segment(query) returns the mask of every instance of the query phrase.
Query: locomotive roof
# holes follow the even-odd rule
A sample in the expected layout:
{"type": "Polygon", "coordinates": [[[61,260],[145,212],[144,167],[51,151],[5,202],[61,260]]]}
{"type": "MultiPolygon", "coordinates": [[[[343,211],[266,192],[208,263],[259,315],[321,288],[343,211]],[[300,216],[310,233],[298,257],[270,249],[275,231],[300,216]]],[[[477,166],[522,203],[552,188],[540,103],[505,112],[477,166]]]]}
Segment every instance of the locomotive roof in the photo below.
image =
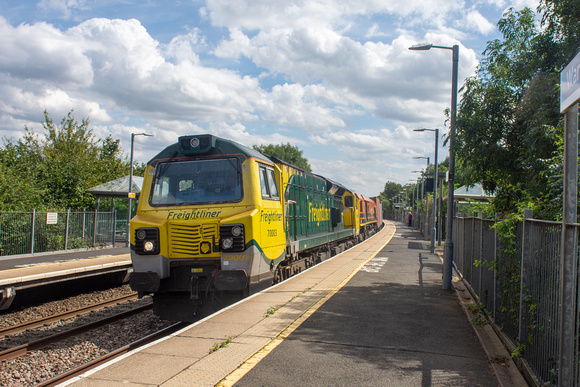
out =
{"type": "Polygon", "coordinates": [[[236,157],[241,159],[254,158],[272,163],[274,162],[271,158],[255,150],[230,140],[207,134],[201,135],[191,135],[179,137],[178,142],[167,147],[150,160],[148,163],[154,165],[162,161],[166,161],[175,160],[181,158],[216,156],[229,156],[236,157]]]}
{"type": "Polygon", "coordinates": [[[187,158],[198,158],[222,156],[236,157],[242,162],[248,158],[253,158],[272,163],[276,163],[285,165],[322,180],[326,183],[326,190],[341,195],[346,191],[352,191],[338,183],[324,177],[307,171],[273,156],[269,156],[231,140],[226,139],[207,134],[200,135],[194,135],[180,136],[177,142],[167,147],[150,160],[148,164],[154,166],[159,162],[170,161],[187,158]]]}
{"type": "Polygon", "coordinates": [[[327,184],[327,191],[331,191],[332,190],[336,195],[341,196],[347,191],[350,192],[354,192],[341,184],[337,182],[319,175],[316,175],[319,177],[325,180],[327,184]]]}
{"type": "Polygon", "coordinates": [[[267,156],[270,158],[276,163],[282,164],[297,170],[303,172],[303,173],[312,174],[312,173],[302,168],[287,162],[274,156],[267,156]]]}

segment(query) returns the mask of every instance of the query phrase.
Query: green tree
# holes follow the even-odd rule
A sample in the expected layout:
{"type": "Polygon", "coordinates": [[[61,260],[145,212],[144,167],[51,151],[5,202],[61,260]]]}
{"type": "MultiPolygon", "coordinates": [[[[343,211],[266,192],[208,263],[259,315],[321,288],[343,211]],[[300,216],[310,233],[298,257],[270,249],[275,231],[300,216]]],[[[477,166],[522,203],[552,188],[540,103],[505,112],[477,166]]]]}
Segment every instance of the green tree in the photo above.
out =
{"type": "Polygon", "coordinates": [[[550,160],[557,149],[560,117],[558,106],[559,61],[548,54],[557,46],[552,38],[538,30],[535,15],[528,7],[519,12],[507,11],[497,25],[504,38],[489,42],[476,75],[466,81],[458,110],[457,121],[456,153],[459,167],[468,170],[470,174],[464,174],[465,184],[482,183],[485,190],[497,192],[496,211],[514,211],[519,201],[542,200],[548,180],[545,172],[548,167],[546,160],[550,160]]]}
{"type": "Polygon", "coordinates": [[[3,210],[26,209],[70,209],[90,208],[94,206],[94,197],[84,192],[88,188],[125,175],[128,171],[128,163],[123,157],[118,140],[114,140],[110,136],[102,140],[97,139],[90,128],[88,119],[82,119],[80,123],[76,121],[71,110],[62,120],[60,125],[56,125],[45,110],[45,119],[42,124],[45,131],[43,139],[31,129],[25,126],[25,135],[20,140],[4,139],[5,145],[0,151],[0,177],[3,187],[0,191],[0,201],[3,210]],[[22,195],[15,194],[13,190],[18,190],[22,195]],[[6,188],[12,181],[16,183],[6,188]]]}
{"type": "Polygon", "coordinates": [[[391,181],[387,181],[384,186],[383,191],[379,194],[380,199],[383,204],[383,210],[389,212],[394,212],[394,204],[397,199],[393,199],[401,193],[403,189],[402,185],[391,181]]]}
{"type": "Polygon", "coordinates": [[[273,156],[279,159],[310,172],[312,171],[311,167],[307,159],[303,155],[303,151],[296,146],[294,146],[289,143],[285,144],[269,145],[254,145],[253,149],[270,156],[273,156]]]}
{"type": "Polygon", "coordinates": [[[145,163],[142,163],[135,165],[133,173],[134,176],[137,176],[144,177],[147,164],[145,163]]]}
{"type": "Polygon", "coordinates": [[[402,191],[403,187],[402,185],[391,181],[387,181],[384,186],[384,190],[380,194],[388,200],[396,196],[402,191]]]}
{"type": "Polygon", "coordinates": [[[580,3],[576,0],[541,0],[538,10],[543,13],[542,22],[544,29],[544,35],[548,37],[554,42],[555,49],[546,54],[552,55],[562,66],[568,63],[576,54],[580,46],[580,3]]]}

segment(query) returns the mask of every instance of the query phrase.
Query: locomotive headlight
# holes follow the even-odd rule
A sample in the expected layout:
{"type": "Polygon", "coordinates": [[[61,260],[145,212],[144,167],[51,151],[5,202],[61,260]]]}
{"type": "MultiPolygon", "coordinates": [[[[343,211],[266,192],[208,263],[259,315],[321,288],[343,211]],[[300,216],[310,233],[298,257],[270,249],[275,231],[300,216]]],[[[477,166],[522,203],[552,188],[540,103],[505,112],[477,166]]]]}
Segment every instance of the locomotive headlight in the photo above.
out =
{"type": "Polygon", "coordinates": [[[231,232],[234,237],[237,237],[241,235],[242,233],[242,227],[237,225],[232,228],[231,232]]]}
{"type": "Polygon", "coordinates": [[[223,239],[222,240],[222,249],[227,250],[232,248],[233,244],[233,238],[225,238],[223,239]]]}
{"type": "Polygon", "coordinates": [[[155,227],[145,227],[143,228],[139,228],[135,230],[135,241],[134,250],[136,254],[159,254],[160,243],[159,234],[159,229],[155,227]]]}
{"type": "Polygon", "coordinates": [[[153,251],[155,246],[153,242],[151,241],[146,241],[143,245],[143,247],[145,252],[151,252],[153,251]]]}
{"type": "Polygon", "coordinates": [[[228,251],[232,252],[237,251],[244,251],[245,247],[244,224],[225,224],[220,226],[220,247],[222,251],[228,251]]]}

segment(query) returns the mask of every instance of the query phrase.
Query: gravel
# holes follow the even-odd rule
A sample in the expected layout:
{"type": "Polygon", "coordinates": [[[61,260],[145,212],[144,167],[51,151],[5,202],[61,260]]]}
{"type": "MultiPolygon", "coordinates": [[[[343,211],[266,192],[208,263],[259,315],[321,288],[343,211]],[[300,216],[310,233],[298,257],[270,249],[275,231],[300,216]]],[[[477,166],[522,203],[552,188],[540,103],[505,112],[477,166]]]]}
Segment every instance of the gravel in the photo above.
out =
{"type": "Polygon", "coordinates": [[[30,307],[15,311],[2,314],[2,318],[0,321],[0,328],[16,325],[24,322],[31,321],[44,317],[95,304],[95,303],[134,293],[127,284],[123,286],[96,292],[84,294],[60,300],[50,302],[35,306],[30,307]]]}
{"type": "MultiPolygon", "coordinates": [[[[153,315],[151,311],[146,311],[97,329],[87,332],[65,341],[55,343],[41,350],[31,352],[15,359],[0,362],[0,386],[30,386],[60,374],[137,340],[172,324],[153,315]]],[[[3,314],[0,326],[12,325],[65,311],[74,309],[108,299],[131,293],[127,285],[119,288],[77,296],[9,313],[3,314]]],[[[100,312],[47,325],[37,330],[30,331],[0,340],[0,347],[8,348],[34,339],[49,332],[62,331],[69,325],[77,325],[81,322],[103,316],[100,312]]],[[[130,302],[137,303],[150,302],[146,299],[130,302]]],[[[123,305],[109,309],[126,308],[127,303],[123,305]]]]}

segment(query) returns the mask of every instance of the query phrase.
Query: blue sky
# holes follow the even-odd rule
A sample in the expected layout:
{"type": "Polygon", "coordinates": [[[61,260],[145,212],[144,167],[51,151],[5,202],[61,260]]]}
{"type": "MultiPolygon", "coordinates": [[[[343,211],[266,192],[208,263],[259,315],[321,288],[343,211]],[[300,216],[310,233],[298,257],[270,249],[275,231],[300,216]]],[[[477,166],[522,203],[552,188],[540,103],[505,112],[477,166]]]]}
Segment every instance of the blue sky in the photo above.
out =
{"type": "MultiPolygon", "coordinates": [[[[183,0],[179,1],[133,0],[0,0],[0,137],[20,138],[26,125],[41,134],[44,109],[58,122],[73,108],[77,119],[89,117],[96,137],[114,136],[129,153],[131,133],[152,132],[156,137],[135,137],[135,159],[143,163],[184,134],[210,133],[249,145],[290,142],[302,149],[315,171],[371,197],[379,194],[388,180],[406,185],[427,162],[413,156],[434,156],[433,132],[415,133],[415,128],[437,128],[446,133],[444,110],[451,105],[451,52],[447,50],[409,51],[408,47],[424,41],[442,46],[460,45],[459,83],[474,73],[487,42],[500,37],[496,25],[506,9],[536,8],[540,0],[285,0],[183,0]]],[[[440,162],[448,151],[440,145],[440,162]]]]}

